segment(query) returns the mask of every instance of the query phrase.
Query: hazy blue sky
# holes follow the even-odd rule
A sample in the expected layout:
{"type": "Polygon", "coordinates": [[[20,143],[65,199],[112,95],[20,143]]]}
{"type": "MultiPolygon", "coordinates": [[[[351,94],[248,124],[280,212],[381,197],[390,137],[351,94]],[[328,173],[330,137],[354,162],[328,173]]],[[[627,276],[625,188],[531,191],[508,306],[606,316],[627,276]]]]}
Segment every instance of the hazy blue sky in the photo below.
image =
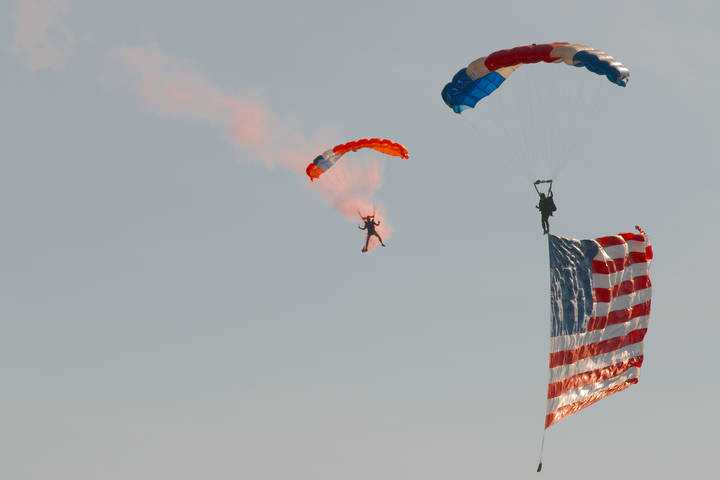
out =
{"type": "Polygon", "coordinates": [[[343,2],[7,0],[0,6],[0,138],[0,478],[13,480],[216,479],[303,479],[314,480],[531,478],[534,474],[544,418],[549,332],[548,258],[530,181],[553,175],[559,209],[550,226],[557,235],[588,238],[644,227],[653,241],[653,305],[640,383],[548,429],[543,474],[555,478],[694,478],[715,472],[720,394],[716,340],[720,331],[716,306],[720,154],[718,150],[719,3],[711,1],[503,2],[343,2]],[[379,158],[384,182],[370,200],[383,207],[394,230],[387,247],[362,256],[363,235],[292,168],[333,144],[369,136],[389,137],[409,147],[410,161],[359,153],[347,163],[361,169],[379,158]],[[522,67],[481,108],[458,117],[443,104],[439,92],[454,73],[474,59],[501,48],[555,41],[584,43],[609,52],[631,69],[629,87],[622,89],[591,73],[561,64],[522,67]],[[157,97],[147,84],[179,71],[197,97],[157,97]]]}

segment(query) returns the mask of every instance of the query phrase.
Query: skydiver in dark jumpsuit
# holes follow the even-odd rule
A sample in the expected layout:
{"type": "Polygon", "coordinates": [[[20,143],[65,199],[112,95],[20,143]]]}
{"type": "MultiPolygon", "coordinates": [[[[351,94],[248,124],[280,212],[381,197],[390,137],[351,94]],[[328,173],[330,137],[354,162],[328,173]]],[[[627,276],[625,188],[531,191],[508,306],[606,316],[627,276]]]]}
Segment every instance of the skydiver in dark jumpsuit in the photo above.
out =
{"type": "Polygon", "coordinates": [[[362,250],[363,253],[367,252],[368,248],[369,242],[372,236],[376,236],[384,248],[386,246],[383,242],[380,236],[375,229],[375,227],[380,225],[380,222],[375,222],[372,216],[363,217],[364,222],[364,226],[357,228],[367,231],[366,243],[362,250]]]}
{"type": "Polygon", "coordinates": [[[535,206],[540,210],[541,216],[541,223],[543,230],[543,234],[549,234],[549,216],[551,216],[556,209],[553,198],[552,187],[552,180],[544,181],[539,180],[534,182],[534,186],[540,198],[539,203],[535,206]],[[547,196],[539,191],[537,187],[538,183],[550,183],[547,196]]]}

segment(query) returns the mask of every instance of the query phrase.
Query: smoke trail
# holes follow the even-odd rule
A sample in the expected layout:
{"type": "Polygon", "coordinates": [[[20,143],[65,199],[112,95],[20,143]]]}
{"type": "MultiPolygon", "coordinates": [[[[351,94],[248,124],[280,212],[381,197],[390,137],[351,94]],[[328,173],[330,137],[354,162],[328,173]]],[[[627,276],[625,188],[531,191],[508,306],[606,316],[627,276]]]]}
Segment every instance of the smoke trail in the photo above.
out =
{"type": "Polygon", "coordinates": [[[69,0],[17,0],[15,14],[15,23],[16,27],[13,44],[11,51],[25,60],[32,71],[44,68],[57,68],[63,65],[64,61],[72,54],[74,42],[74,36],[68,27],[61,22],[61,18],[69,9],[69,0]]]}
{"type": "MultiPolygon", "coordinates": [[[[303,182],[307,181],[305,167],[320,152],[324,151],[331,143],[319,133],[309,139],[287,127],[263,105],[253,98],[226,93],[210,83],[206,77],[188,62],[174,58],[155,46],[114,49],[110,54],[111,61],[121,65],[130,83],[136,92],[154,112],[163,115],[178,115],[204,119],[223,128],[228,138],[238,149],[251,151],[254,157],[269,167],[278,165],[301,176],[303,182]]],[[[347,219],[360,222],[358,212],[368,215],[373,209],[372,196],[382,183],[382,170],[380,161],[372,160],[362,166],[341,161],[320,180],[309,186],[347,219]]],[[[384,209],[379,207],[375,217],[381,221],[378,231],[384,239],[391,235],[391,227],[386,223],[384,209]]],[[[373,240],[371,247],[375,246],[377,242],[373,240]]]]}

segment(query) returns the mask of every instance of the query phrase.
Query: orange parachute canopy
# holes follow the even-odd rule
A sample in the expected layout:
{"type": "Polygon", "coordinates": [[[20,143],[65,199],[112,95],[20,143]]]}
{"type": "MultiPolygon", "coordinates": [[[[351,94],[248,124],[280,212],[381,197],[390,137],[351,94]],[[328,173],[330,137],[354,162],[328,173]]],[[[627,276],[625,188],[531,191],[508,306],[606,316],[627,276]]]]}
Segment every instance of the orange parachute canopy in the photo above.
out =
{"type": "Polygon", "coordinates": [[[372,138],[370,139],[362,139],[343,144],[337,145],[318,156],[306,167],[306,172],[309,177],[313,181],[330,168],[346,153],[350,151],[355,151],[362,148],[369,148],[391,156],[397,156],[405,159],[409,158],[408,150],[402,145],[387,139],[372,138]]]}
{"type": "Polygon", "coordinates": [[[362,139],[350,142],[333,147],[333,152],[342,155],[349,151],[353,151],[362,148],[370,148],[385,154],[393,156],[398,156],[405,159],[409,158],[408,150],[402,145],[387,139],[371,138],[373,139],[362,139]]]}

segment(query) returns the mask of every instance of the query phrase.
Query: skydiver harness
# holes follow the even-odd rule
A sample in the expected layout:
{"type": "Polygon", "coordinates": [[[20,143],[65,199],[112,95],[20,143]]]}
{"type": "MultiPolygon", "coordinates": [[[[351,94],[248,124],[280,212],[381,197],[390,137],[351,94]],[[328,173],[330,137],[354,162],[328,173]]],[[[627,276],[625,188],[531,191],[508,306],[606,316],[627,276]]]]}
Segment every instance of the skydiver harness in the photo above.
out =
{"type": "Polygon", "coordinates": [[[536,180],[533,184],[538,194],[542,193],[537,189],[537,185],[543,183],[549,183],[550,187],[545,197],[539,200],[538,207],[543,217],[547,217],[552,216],[553,212],[557,210],[556,206],[553,199],[553,195],[551,191],[552,185],[552,180],[536,180]]]}
{"type": "Polygon", "coordinates": [[[551,196],[547,196],[539,201],[539,209],[542,215],[547,217],[552,216],[553,212],[557,210],[553,200],[552,194],[549,195],[551,196]]]}

